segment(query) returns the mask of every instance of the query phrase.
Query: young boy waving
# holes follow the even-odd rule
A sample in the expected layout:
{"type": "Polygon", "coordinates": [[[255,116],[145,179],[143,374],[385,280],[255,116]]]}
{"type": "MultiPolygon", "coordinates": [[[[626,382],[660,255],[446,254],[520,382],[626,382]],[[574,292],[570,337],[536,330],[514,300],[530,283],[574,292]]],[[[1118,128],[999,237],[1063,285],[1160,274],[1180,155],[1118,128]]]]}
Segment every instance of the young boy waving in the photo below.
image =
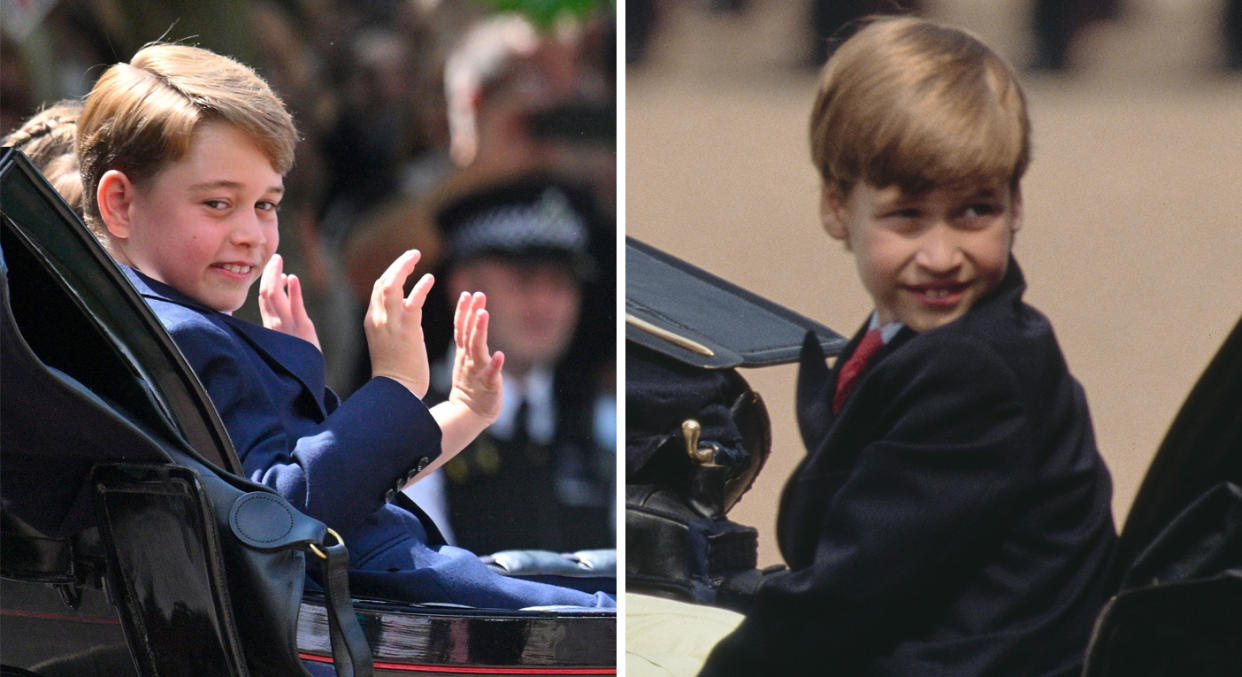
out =
{"type": "Polygon", "coordinates": [[[883,18],[870,22],[842,44],[824,67],[811,120],[812,155],[823,181],[821,211],[824,230],[852,252],[861,282],[876,307],[830,371],[814,342],[806,343],[797,391],[799,424],[808,451],[785,488],[778,519],[778,540],[789,570],[766,579],[743,623],[714,648],[703,675],[820,674],[867,675],[1076,675],[1093,621],[1109,594],[1106,567],[1115,539],[1109,475],[1097,451],[1083,391],[1070,374],[1047,319],[1021,300],[1026,283],[1010,251],[1023,220],[1020,182],[1029,160],[1029,125],[1024,95],[1010,66],[977,39],[961,30],[913,18],[883,18]]]}
{"type": "Polygon", "coordinates": [[[612,598],[497,576],[469,552],[444,545],[436,529],[414,505],[400,506],[401,488],[454,455],[496,418],[500,408],[502,354],[488,355],[485,299],[479,294],[461,296],[455,319],[458,356],[450,400],[428,411],[421,400],[428,387],[429,372],[421,325],[422,305],[434,280],[424,275],[407,296],[402,289],[420,258],[415,250],[401,255],[376,282],[365,323],[374,377],[344,402],[324,385],[324,362],[301,304],[297,283],[279,270],[277,212],[297,136],[284,104],[249,67],[206,50],[176,45],[152,45],[107,70],[93,88],[80,117],[77,144],[85,190],[85,215],[106,229],[108,248],[171,334],[211,396],[250,478],[275,488],[295,506],[337,530],[351,549],[351,582],[359,593],[418,602],[449,602],[497,609],[539,605],[612,606],[612,598]],[[231,317],[269,264],[263,303],[269,330],[231,317]]]}

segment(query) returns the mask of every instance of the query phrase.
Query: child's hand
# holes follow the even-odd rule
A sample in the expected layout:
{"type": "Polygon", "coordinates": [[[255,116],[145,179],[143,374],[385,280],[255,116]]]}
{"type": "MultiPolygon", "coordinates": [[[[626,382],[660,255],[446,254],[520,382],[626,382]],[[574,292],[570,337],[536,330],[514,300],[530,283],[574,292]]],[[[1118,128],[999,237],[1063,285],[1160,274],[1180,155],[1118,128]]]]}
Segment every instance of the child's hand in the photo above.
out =
{"type": "Polygon", "coordinates": [[[283,273],[283,261],[281,255],[277,254],[271,257],[265,266],[260,280],[259,295],[259,308],[264,326],[305,340],[322,350],[318,341],[315,328],[305,309],[300,281],[296,275],[283,273]]]}
{"type": "Polygon", "coordinates": [[[480,292],[473,293],[463,292],[457,303],[454,320],[454,337],[456,349],[452,388],[449,395],[449,401],[463,407],[481,419],[482,425],[490,425],[499,415],[502,402],[502,369],[505,355],[501,352],[489,355],[487,343],[489,316],[486,310],[486,296],[480,292]]]}
{"type": "Polygon", "coordinates": [[[441,454],[433,463],[411,481],[417,481],[450,460],[462,450],[498,417],[502,403],[502,369],[505,356],[499,351],[489,356],[487,342],[489,315],[485,309],[486,299],[482,293],[471,294],[465,291],[458,300],[454,320],[454,335],[456,354],[453,372],[453,383],[448,400],[432,407],[430,411],[441,430],[441,454]]]}
{"type": "Polygon", "coordinates": [[[409,250],[396,259],[374,284],[371,298],[364,322],[371,360],[373,377],[388,377],[400,383],[420,398],[425,397],[429,384],[429,365],[421,323],[423,305],[435,279],[428,273],[419,279],[408,296],[403,293],[404,285],[422,256],[418,250],[409,250]]]}

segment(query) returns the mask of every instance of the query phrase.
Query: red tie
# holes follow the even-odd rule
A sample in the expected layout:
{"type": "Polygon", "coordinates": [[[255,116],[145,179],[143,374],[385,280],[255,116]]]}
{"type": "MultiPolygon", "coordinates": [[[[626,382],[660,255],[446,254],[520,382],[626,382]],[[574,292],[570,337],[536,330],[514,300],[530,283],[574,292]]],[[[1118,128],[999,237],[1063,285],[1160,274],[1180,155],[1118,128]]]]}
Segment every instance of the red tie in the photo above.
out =
{"type": "Polygon", "coordinates": [[[853,390],[870,360],[883,345],[883,341],[880,329],[874,329],[867,332],[852,355],[842,366],[838,374],[837,387],[833,402],[833,413],[839,412],[846,400],[853,390]]]}

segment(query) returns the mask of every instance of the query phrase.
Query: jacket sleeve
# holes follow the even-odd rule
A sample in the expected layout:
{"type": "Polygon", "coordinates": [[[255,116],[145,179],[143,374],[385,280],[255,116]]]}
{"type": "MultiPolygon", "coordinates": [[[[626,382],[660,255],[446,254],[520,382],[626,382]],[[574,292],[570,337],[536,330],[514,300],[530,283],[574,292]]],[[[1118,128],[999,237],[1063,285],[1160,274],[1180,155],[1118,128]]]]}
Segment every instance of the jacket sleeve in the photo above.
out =
{"type": "Polygon", "coordinates": [[[884,653],[900,637],[918,636],[918,628],[930,626],[962,587],[961,577],[975,575],[984,549],[995,544],[1007,514],[1014,510],[1034,452],[1016,376],[987,346],[957,337],[950,346],[927,342],[917,351],[900,350],[876,367],[872,378],[855,395],[861,408],[868,397],[865,427],[874,432],[848,468],[806,467],[792,479],[782,511],[795,507],[798,500],[825,500],[819,524],[796,524],[799,529],[816,530],[818,537],[809,563],[767,580],[757,594],[755,607],[738,629],[719,643],[705,664],[702,675],[793,674],[810,666],[822,666],[825,673],[851,674],[865,657],[884,653]]]}
{"type": "Polygon", "coordinates": [[[188,322],[173,323],[168,329],[203,383],[222,418],[249,478],[275,489],[300,510],[345,533],[394,497],[401,485],[440,454],[440,429],[423,403],[397,382],[384,378],[372,379],[336,407],[322,420],[289,410],[289,404],[274,402],[263,380],[277,378],[270,368],[259,368],[235,335],[200,316],[188,322]]]}

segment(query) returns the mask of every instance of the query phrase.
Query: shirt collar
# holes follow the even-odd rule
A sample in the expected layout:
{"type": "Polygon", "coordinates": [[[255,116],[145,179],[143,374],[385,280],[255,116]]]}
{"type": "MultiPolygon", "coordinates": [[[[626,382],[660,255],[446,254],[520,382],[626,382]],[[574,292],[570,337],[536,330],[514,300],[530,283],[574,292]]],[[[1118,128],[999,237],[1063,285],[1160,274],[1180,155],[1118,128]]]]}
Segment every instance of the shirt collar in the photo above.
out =
{"type": "Polygon", "coordinates": [[[873,311],[870,317],[868,331],[878,329],[881,331],[881,337],[885,345],[892,341],[905,325],[898,321],[891,322],[881,325],[879,320],[877,311],[873,311]]]}
{"type": "Polygon", "coordinates": [[[547,364],[534,367],[520,379],[507,375],[503,382],[503,407],[497,419],[490,428],[490,432],[496,437],[503,439],[511,437],[516,421],[517,412],[523,401],[527,402],[528,413],[527,431],[531,439],[543,444],[550,443],[555,435],[556,406],[554,396],[554,384],[553,371],[547,364]]]}

